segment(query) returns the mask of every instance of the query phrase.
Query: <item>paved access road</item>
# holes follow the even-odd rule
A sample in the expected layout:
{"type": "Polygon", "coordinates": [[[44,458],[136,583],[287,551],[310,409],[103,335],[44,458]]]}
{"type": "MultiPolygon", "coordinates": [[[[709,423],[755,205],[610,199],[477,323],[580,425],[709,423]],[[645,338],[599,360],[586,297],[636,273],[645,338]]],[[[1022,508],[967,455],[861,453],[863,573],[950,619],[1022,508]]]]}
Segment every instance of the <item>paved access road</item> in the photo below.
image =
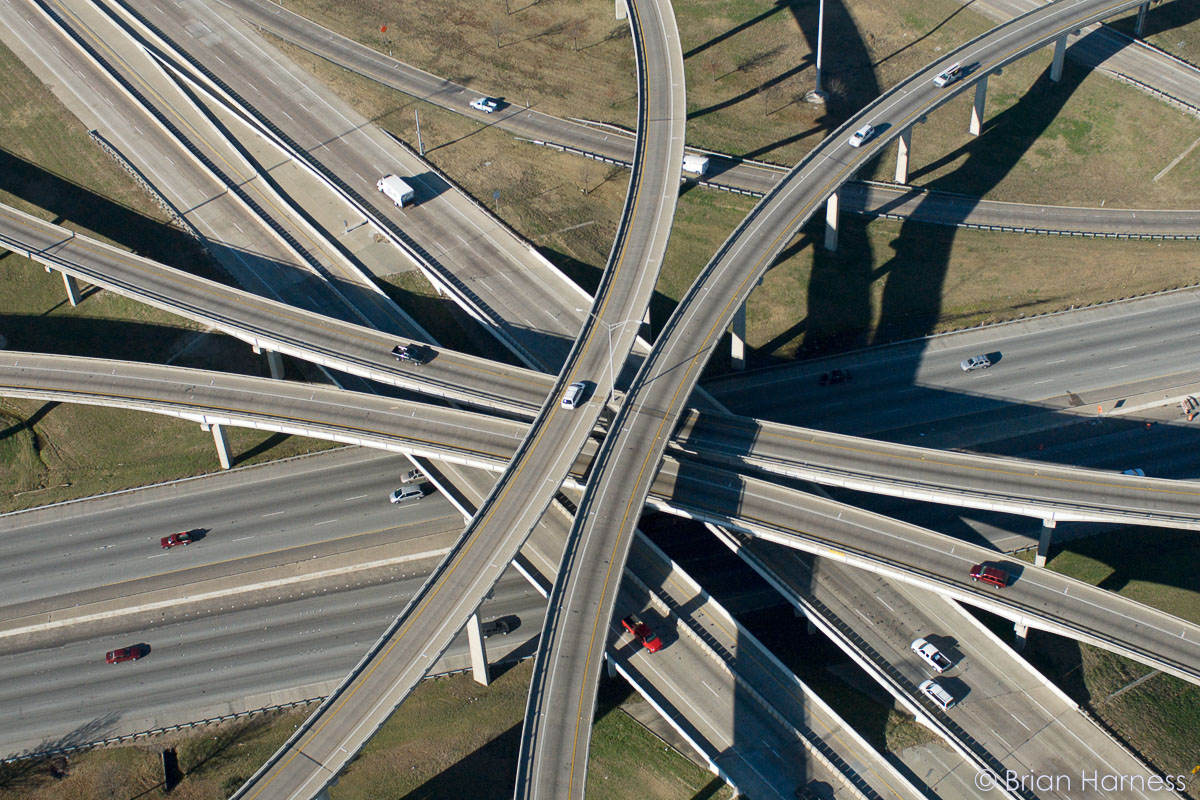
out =
{"type": "MultiPolygon", "coordinates": [[[[547,142],[593,154],[628,166],[633,159],[634,136],[616,128],[600,128],[555,117],[510,103],[489,115],[471,109],[468,102],[481,93],[430,74],[331,31],[268,0],[224,0],[241,17],[282,38],[330,61],[399,91],[506,130],[516,136],[536,142],[547,142]]],[[[1188,210],[1077,208],[991,201],[939,192],[924,192],[906,187],[850,182],[843,193],[841,208],[844,212],[894,216],[937,224],[972,224],[1043,230],[1182,236],[1200,236],[1200,211],[1188,210]]],[[[787,168],[710,154],[710,170],[703,183],[763,195],[787,175],[787,168]]],[[[1178,73],[1180,67],[1158,53],[1138,64],[1124,64],[1130,59],[1123,54],[1117,59],[1133,77],[1154,84],[1167,64],[1178,73]]],[[[1190,84],[1200,88],[1200,74],[1192,74],[1190,84]]],[[[1067,51],[1073,54],[1088,43],[1091,38],[1067,51]]],[[[1016,15],[1016,11],[996,17],[1001,21],[1016,15]]],[[[1024,2],[1026,12],[1037,4],[1024,2]]],[[[492,88],[503,95],[503,87],[492,88]]]]}
{"type": "MultiPolygon", "coordinates": [[[[544,641],[553,643],[553,655],[535,673],[523,736],[522,754],[527,753],[537,730],[544,727],[559,751],[533,764],[532,772],[552,768],[565,779],[555,797],[582,797],[595,698],[603,653],[603,633],[613,613],[616,594],[632,535],[673,428],[703,368],[740,305],[794,234],[857,168],[924,115],[987,74],[1078,27],[1137,4],[1110,0],[1061,0],[983,35],[885,93],[809,154],[743,221],[697,278],[666,325],[634,382],[593,467],[551,601],[544,641]],[[952,61],[979,65],[972,75],[948,88],[934,87],[931,78],[952,61]],[[865,122],[881,128],[877,138],[855,149],[844,138],[865,122]]],[[[1185,659],[1200,667],[1200,648],[1185,659]]]]}

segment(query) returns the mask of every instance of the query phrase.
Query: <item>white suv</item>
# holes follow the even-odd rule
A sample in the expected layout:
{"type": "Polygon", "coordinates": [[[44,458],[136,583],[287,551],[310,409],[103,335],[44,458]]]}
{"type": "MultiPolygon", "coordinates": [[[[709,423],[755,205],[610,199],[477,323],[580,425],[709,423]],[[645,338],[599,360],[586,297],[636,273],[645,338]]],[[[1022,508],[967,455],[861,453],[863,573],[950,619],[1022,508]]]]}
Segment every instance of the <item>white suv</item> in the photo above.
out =
{"type": "Polygon", "coordinates": [[[976,370],[989,368],[992,364],[990,358],[986,355],[976,355],[963,360],[960,363],[961,370],[967,372],[976,370]]]}
{"type": "Polygon", "coordinates": [[[870,139],[874,135],[875,131],[874,126],[867,124],[854,132],[848,141],[849,145],[853,147],[858,147],[870,139]]]}
{"type": "Polygon", "coordinates": [[[955,698],[943,687],[934,680],[930,679],[921,683],[919,687],[922,693],[923,693],[936,704],[944,710],[951,708],[956,702],[955,698]]]}

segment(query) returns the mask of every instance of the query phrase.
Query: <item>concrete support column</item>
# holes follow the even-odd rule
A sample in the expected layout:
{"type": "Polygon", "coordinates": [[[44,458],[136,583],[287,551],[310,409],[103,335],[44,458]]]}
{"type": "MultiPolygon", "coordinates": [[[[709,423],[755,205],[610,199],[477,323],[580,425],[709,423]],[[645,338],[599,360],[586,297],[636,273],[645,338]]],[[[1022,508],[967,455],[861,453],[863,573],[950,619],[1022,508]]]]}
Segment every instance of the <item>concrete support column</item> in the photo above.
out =
{"type": "Polygon", "coordinates": [[[217,450],[220,464],[223,469],[230,469],[232,464],[228,442],[222,426],[217,423],[206,424],[202,423],[202,430],[211,430],[217,450]]]}
{"type": "Polygon", "coordinates": [[[1051,80],[1057,82],[1061,79],[1065,57],[1066,39],[1066,34],[1055,40],[1053,57],[1050,75],[1051,80]]]}
{"type": "Polygon", "coordinates": [[[987,86],[988,76],[984,76],[976,85],[975,95],[970,124],[969,129],[969,133],[974,136],[980,135],[982,128],[982,121],[984,113],[987,90],[987,86]]]}
{"type": "Polygon", "coordinates": [[[838,234],[839,200],[839,192],[835,191],[827,200],[826,217],[825,242],[825,249],[832,252],[837,250],[838,234]]]}
{"type": "Polygon", "coordinates": [[[617,20],[623,20],[627,18],[627,11],[626,0],[615,0],[615,15],[617,20]]]}
{"type": "Polygon", "coordinates": [[[329,793],[329,789],[325,788],[318,793],[314,796],[314,800],[331,800],[329,793]]]}
{"type": "Polygon", "coordinates": [[[1043,520],[1037,552],[1035,558],[1035,565],[1041,567],[1046,565],[1046,563],[1053,533],[1056,526],[1056,521],[1052,519],[1043,520]]]}
{"type": "Polygon", "coordinates": [[[1135,24],[1135,29],[1134,34],[1135,38],[1139,38],[1143,35],[1146,16],[1149,8],[1150,3],[1146,2],[1139,6],[1135,24]]]}
{"type": "Polygon", "coordinates": [[[62,274],[69,302],[73,308],[78,305],[79,299],[79,289],[77,280],[72,276],[64,272],[62,274]]]}
{"type": "Polygon", "coordinates": [[[611,679],[619,676],[614,661],[607,653],[604,657],[604,661],[606,668],[606,676],[611,679]]]}
{"type": "Polygon", "coordinates": [[[266,351],[270,375],[271,379],[280,380],[284,378],[284,370],[281,356],[278,352],[272,351],[266,351]]]}
{"type": "Polygon", "coordinates": [[[746,305],[744,301],[735,313],[731,327],[731,367],[736,370],[744,370],[746,365],[745,354],[746,319],[746,305]]]}
{"type": "Polygon", "coordinates": [[[648,342],[653,342],[654,340],[651,317],[651,309],[648,304],[639,331],[639,335],[648,342]]]}
{"type": "Polygon", "coordinates": [[[1028,639],[1029,631],[1028,626],[1018,623],[1014,623],[1015,637],[1014,648],[1017,652],[1022,652],[1028,639]]]}
{"type": "Polygon", "coordinates": [[[912,126],[908,126],[900,135],[898,142],[898,148],[895,173],[895,182],[902,184],[907,184],[908,176],[909,155],[911,146],[912,130],[912,126]]]}
{"type": "Polygon", "coordinates": [[[466,626],[468,637],[473,679],[484,686],[488,686],[490,682],[489,666],[487,661],[485,645],[478,613],[475,613],[468,621],[466,626]]]}
{"type": "Polygon", "coordinates": [[[806,631],[809,636],[816,634],[818,629],[815,625],[810,619],[806,618],[806,631]]]}

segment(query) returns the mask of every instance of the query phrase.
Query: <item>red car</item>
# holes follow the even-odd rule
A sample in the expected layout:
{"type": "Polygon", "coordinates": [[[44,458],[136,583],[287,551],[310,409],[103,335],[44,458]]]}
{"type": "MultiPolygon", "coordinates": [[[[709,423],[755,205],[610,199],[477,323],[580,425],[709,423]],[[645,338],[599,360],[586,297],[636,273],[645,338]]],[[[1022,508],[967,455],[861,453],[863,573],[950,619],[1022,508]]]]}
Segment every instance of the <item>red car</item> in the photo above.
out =
{"type": "Polygon", "coordinates": [[[661,638],[645,623],[641,621],[635,616],[630,616],[622,619],[622,624],[628,632],[638,639],[649,652],[654,653],[659,651],[663,645],[661,638]]]}
{"type": "Polygon", "coordinates": [[[1006,571],[993,567],[982,564],[976,564],[970,568],[970,577],[976,581],[981,581],[997,588],[1005,588],[1009,582],[1009,575],[1006,571]]]}
{"type": "Polygon", "coordinates": [[[106,663],[111,664],[137,660],[147,655],[150,651],[150,645],[142,643],[111,651],[106,654],[106,663]]]}
{"type": "Polygon", "coordinates": [[[180,532],[174,533],[161,539],[161,548],[166,549],[181,545],[185,546],[189,544],[194,540],[189,532],[180,532]]]}

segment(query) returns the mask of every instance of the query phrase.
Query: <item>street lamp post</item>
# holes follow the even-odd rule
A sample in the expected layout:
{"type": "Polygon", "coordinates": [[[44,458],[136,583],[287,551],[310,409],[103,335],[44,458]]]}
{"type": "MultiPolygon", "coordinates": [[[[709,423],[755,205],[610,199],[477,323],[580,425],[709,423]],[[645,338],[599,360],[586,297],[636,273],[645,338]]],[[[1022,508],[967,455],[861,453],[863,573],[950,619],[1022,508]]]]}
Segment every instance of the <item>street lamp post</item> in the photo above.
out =
{"type": "Polygon", "coordinates": [[[824,10],[824,0],[819,0],[818,33],[816,64],[815,87],[806,97],[806,101],[814,103],[825,103],[826,95],[821,87],[823,44],[824,10]]]}
{"type": "MultiPolygon", "coordinates": [[[[594,312],[588,311],[588,315],[594,319],[596,323],[605,327],[607,333],[608,345],[608,369],[610,377],[609,398],[611,399],[615,391],[615,378],[612,337],[613,331],[618,329],[627,324],[633,322],[641,324],[642,319],[628,319],[617,322],[606,322],[598,318],[594,312]]],[[[576,308],[577,311],[584,311],[587,309],[576,308]]]]}

